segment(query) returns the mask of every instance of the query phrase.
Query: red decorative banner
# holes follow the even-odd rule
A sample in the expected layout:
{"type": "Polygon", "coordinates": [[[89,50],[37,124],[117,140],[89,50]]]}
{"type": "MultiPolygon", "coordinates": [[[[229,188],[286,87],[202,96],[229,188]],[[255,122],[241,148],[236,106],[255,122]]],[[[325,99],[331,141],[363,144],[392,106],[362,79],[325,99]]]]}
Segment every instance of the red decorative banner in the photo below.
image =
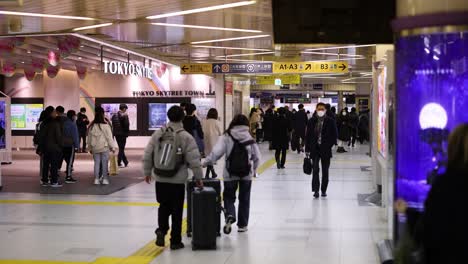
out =
{"type": "Polygon", "coordinates": [[[15,73],[16,68],[16,64],[14,63],[8,62],[4,62],[2,65],[2,74],[6,76],[7,77],[12,77],[15,73]]]}
{"type": "Polygon", "coordinates": [[[32,58],[31,61],[32,66],[35,72],[38,73],[42,73],[44,69],[45,63],[46,62],[42,59],[36,58],[32,58]]]}
{"type": "Polygon", "coordinates": [[[87,72],[87,68],[83,66],[77,65],[75,65],[78,77],[80,78],[78,79],[84,80],[86,76],[87,72]]]}
{"type": "Polygon", "coordinates": [[[30,66],[28,66],[24,68],[24,72],[25,76],[28,81],[32,81],[35,78],[36,72],[34,68],[30,66]]]}
{"type": "Polygon", "coordinates": [[[47,69],[47,73],[48,77],[52,78],[56,77],[56,76],[58,73],[60,69],[60,67],[58,66],[48,66],[47,69]]]}
{"type": "Polygon", "coordinates": [[[0,39],[0,53],[9,53],[13,52],[13,50],[15,46],[14,42],[10,39],[4,38],[5,39],[0,39]]]}
{"type": "Polygon", "coordinates": [[[60,61],[60,55],[55,52],[51,50],[48,53],[48,63],[52,66],[58,66],[58,65],[60,61]]]}

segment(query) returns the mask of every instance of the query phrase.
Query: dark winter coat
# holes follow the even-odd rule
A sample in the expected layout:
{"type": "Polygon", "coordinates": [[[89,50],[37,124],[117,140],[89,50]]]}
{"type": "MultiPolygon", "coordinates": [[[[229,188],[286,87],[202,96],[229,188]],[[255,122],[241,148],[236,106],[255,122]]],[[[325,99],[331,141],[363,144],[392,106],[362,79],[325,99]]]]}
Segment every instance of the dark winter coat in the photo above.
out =
{"type": "Polygon", "coordinates": [[[121,136],[128,137],[130,129],[130,127],[128,115],[119,111],[119,112],[113,115],[111,119],[112,123],[113,133],[114,136],[121,136]]]}
{"type": "Polygon", "coordinates": [[[275,117],[273,113],[266,113],[264,117],[263,127],[264,133],[264,140],[267,141],[272,141],[272,136],[274,124],[273,122],[274,122],[275,117]]]}
{"type": "Polygon", "coordinates": [[[315,132],[316,127],[319,120],[317,117],[314,117],[309,120],[306,131],[305,148],[305,152],[310,154],[312,159],[319,155],[323,158],[332,158],[332,147],[336,144],[337,140],[337,130],[335,121],[325,115],[322,127],[321,136],[321,143],[322,144],[318,145],[318,136],[315,132]]]}
{"type": "Polygon", "coordinates": [[[336,124],[338,129],[338,139],[342,141],[349,141],[351,137],[351,127],[349,115],[344,116],[340,114],[337,118],[336,120],[336,124]]]}
{"type": "Polygon", "coordinates": [[[356,135],[359,123],[359,117],[356,112],[351,112],[349,115],[349,122],[351,131],[350,131],[352,135],[356,135]]]}
{"type": "Polygon", "coordinates": [[[274,120],[273,126],[272,137],[272,145],[274,149],[288,149],[289,147],[289,143],[290,139],[289,137],[289,133],[291,130],[291,122],[283,115],[278,115],[274,120]]]}
{"type": "Polygon", "coordinates": [[[300,110],[294,114],[293,119],[293,128],[296,135],[301,137],[305,136],[307,124],[308,122],[307,112],[306,114],[305,110],[300,110]]]}
{"type": "Polygon", "coordinates": [[[77,118],[76,122],[78,129],[78,131],[80,136],[85,136],[87,133],[87,129],[90,122],[87,116],[81,112],[77,114],[77,118]]]}
{"type": "Polygon", "coordinates": [[[193,116],[185,116],[184,120],[183,121],[183,126],[185,130],[193,136],[195,136],[195,130],[200,139],[204,139],[204,135],[201,124],[197,117],[193,116]]]}
{"type": "Polygon", "coordinates": [[[39,133],[38,147],[38,151],[42,153],[49,152],[62,152],[63,144],[63,126],[58,119],[50,119],[41,123],[39,133]]]}

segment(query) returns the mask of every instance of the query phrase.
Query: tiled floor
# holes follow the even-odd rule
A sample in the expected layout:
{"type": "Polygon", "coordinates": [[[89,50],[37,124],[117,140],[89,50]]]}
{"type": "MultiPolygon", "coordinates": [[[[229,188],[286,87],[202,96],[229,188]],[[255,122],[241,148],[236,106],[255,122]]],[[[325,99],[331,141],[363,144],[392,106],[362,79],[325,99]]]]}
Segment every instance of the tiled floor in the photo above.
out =
{"type": "MultiPolygon", "coordinates": [[[[387,225],[380,220],[381,211],[378,207],[358,206],[357,193],[369,193],[373,191],[371,173],[361,171],[361,166],[370,166],[370,158],[364,154],[368,147],[362,147],[345,154],[336,154],[332,162],[328,198],[313,199],[311,191],[311,177],[302,173],[302,156],[294,153],[289,154],[285,170],[278,170],[273,166],[264,171],[254,182],[252,191],[251,218],[248,233],[235,233],[219,238],[217,251],[193,251],[189,248],[178,251],[164,250],[156,259],[150,258],[131,263],[246,263],[275,263],[366,264],[379,263],[375,243],[385,237],[387,225]]],[[[84,263],[97,263],[96,259],[103,257],[126,258],[144,246],[154,238],[157,209],[149,204],[124,206],[99,204],[104,201],[154,203],[154,187],[141,183],[108,196],[18,194],[0,193],[0,264],[6,259],[19,260],[39,260],[80,261],[84,263]],[[20,203],[16,200],[30,200],[90,201],[98,203],[82,204],[46,204],[20,203]],[[4,200],[15,200],[10,204],[4,200]]],[[[262,144],[263,161],[269,161],[273,156],[262,144]]],[[[186,245],[190,243],[189,239],[184,238],[186,245]]],[[[101,263],[119,263],[115,261],[101,263]]]]}

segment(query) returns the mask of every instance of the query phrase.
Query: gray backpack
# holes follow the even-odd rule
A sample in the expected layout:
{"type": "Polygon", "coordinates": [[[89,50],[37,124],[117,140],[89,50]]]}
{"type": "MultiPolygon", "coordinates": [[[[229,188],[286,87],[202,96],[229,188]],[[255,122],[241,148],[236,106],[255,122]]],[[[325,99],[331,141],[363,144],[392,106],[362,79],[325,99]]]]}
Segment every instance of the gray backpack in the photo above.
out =
{"type": "Polygon", "coordinates": [[[153,152],[154,172],[155,174],[162,177],[172,177],[176,175],[182,165],[184,161],[184,159],[180,139],[177,135],[185,129],[179,129],[175,131],[172,127],[162,128],[163,133],[159,139],[158,148],[153,152]]]}

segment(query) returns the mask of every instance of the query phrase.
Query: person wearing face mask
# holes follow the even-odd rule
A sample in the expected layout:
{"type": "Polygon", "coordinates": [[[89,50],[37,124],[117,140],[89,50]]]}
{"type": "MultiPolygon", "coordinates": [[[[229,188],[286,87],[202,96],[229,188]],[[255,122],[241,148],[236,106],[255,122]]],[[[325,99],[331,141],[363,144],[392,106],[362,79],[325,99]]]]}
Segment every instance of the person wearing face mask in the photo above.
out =
{"type": "Polygon", "coordinates": [[[309,156],[313,161],[313,170],[312,189],[315,198],[319,198],[319,190],[322,194],[322,197],[326,197],[329,179],[329,169],[332,156],[332,147],[337,143],[337,132],[336,123],[330,117],[326,116],[326,107],[324,103],[318,103],[316,107],[316,116],[312,117],[307,124],[305,144],[305,148],[306,156],[309,156]],[[322,172],[322,182],[320,182],[319,171],[319,162],[321,162],[322,172]]]}
{"type": "Polygon", "coordinates": [[[338,147],[337,152],[339,153],[343,153],[347,152],[344,147],[344,142],[347,142],[351,140],[351,128],[350,119],[348,115],[347,109],[343,109],[338,116],[336,121],[338,130],[338,147]]]}

